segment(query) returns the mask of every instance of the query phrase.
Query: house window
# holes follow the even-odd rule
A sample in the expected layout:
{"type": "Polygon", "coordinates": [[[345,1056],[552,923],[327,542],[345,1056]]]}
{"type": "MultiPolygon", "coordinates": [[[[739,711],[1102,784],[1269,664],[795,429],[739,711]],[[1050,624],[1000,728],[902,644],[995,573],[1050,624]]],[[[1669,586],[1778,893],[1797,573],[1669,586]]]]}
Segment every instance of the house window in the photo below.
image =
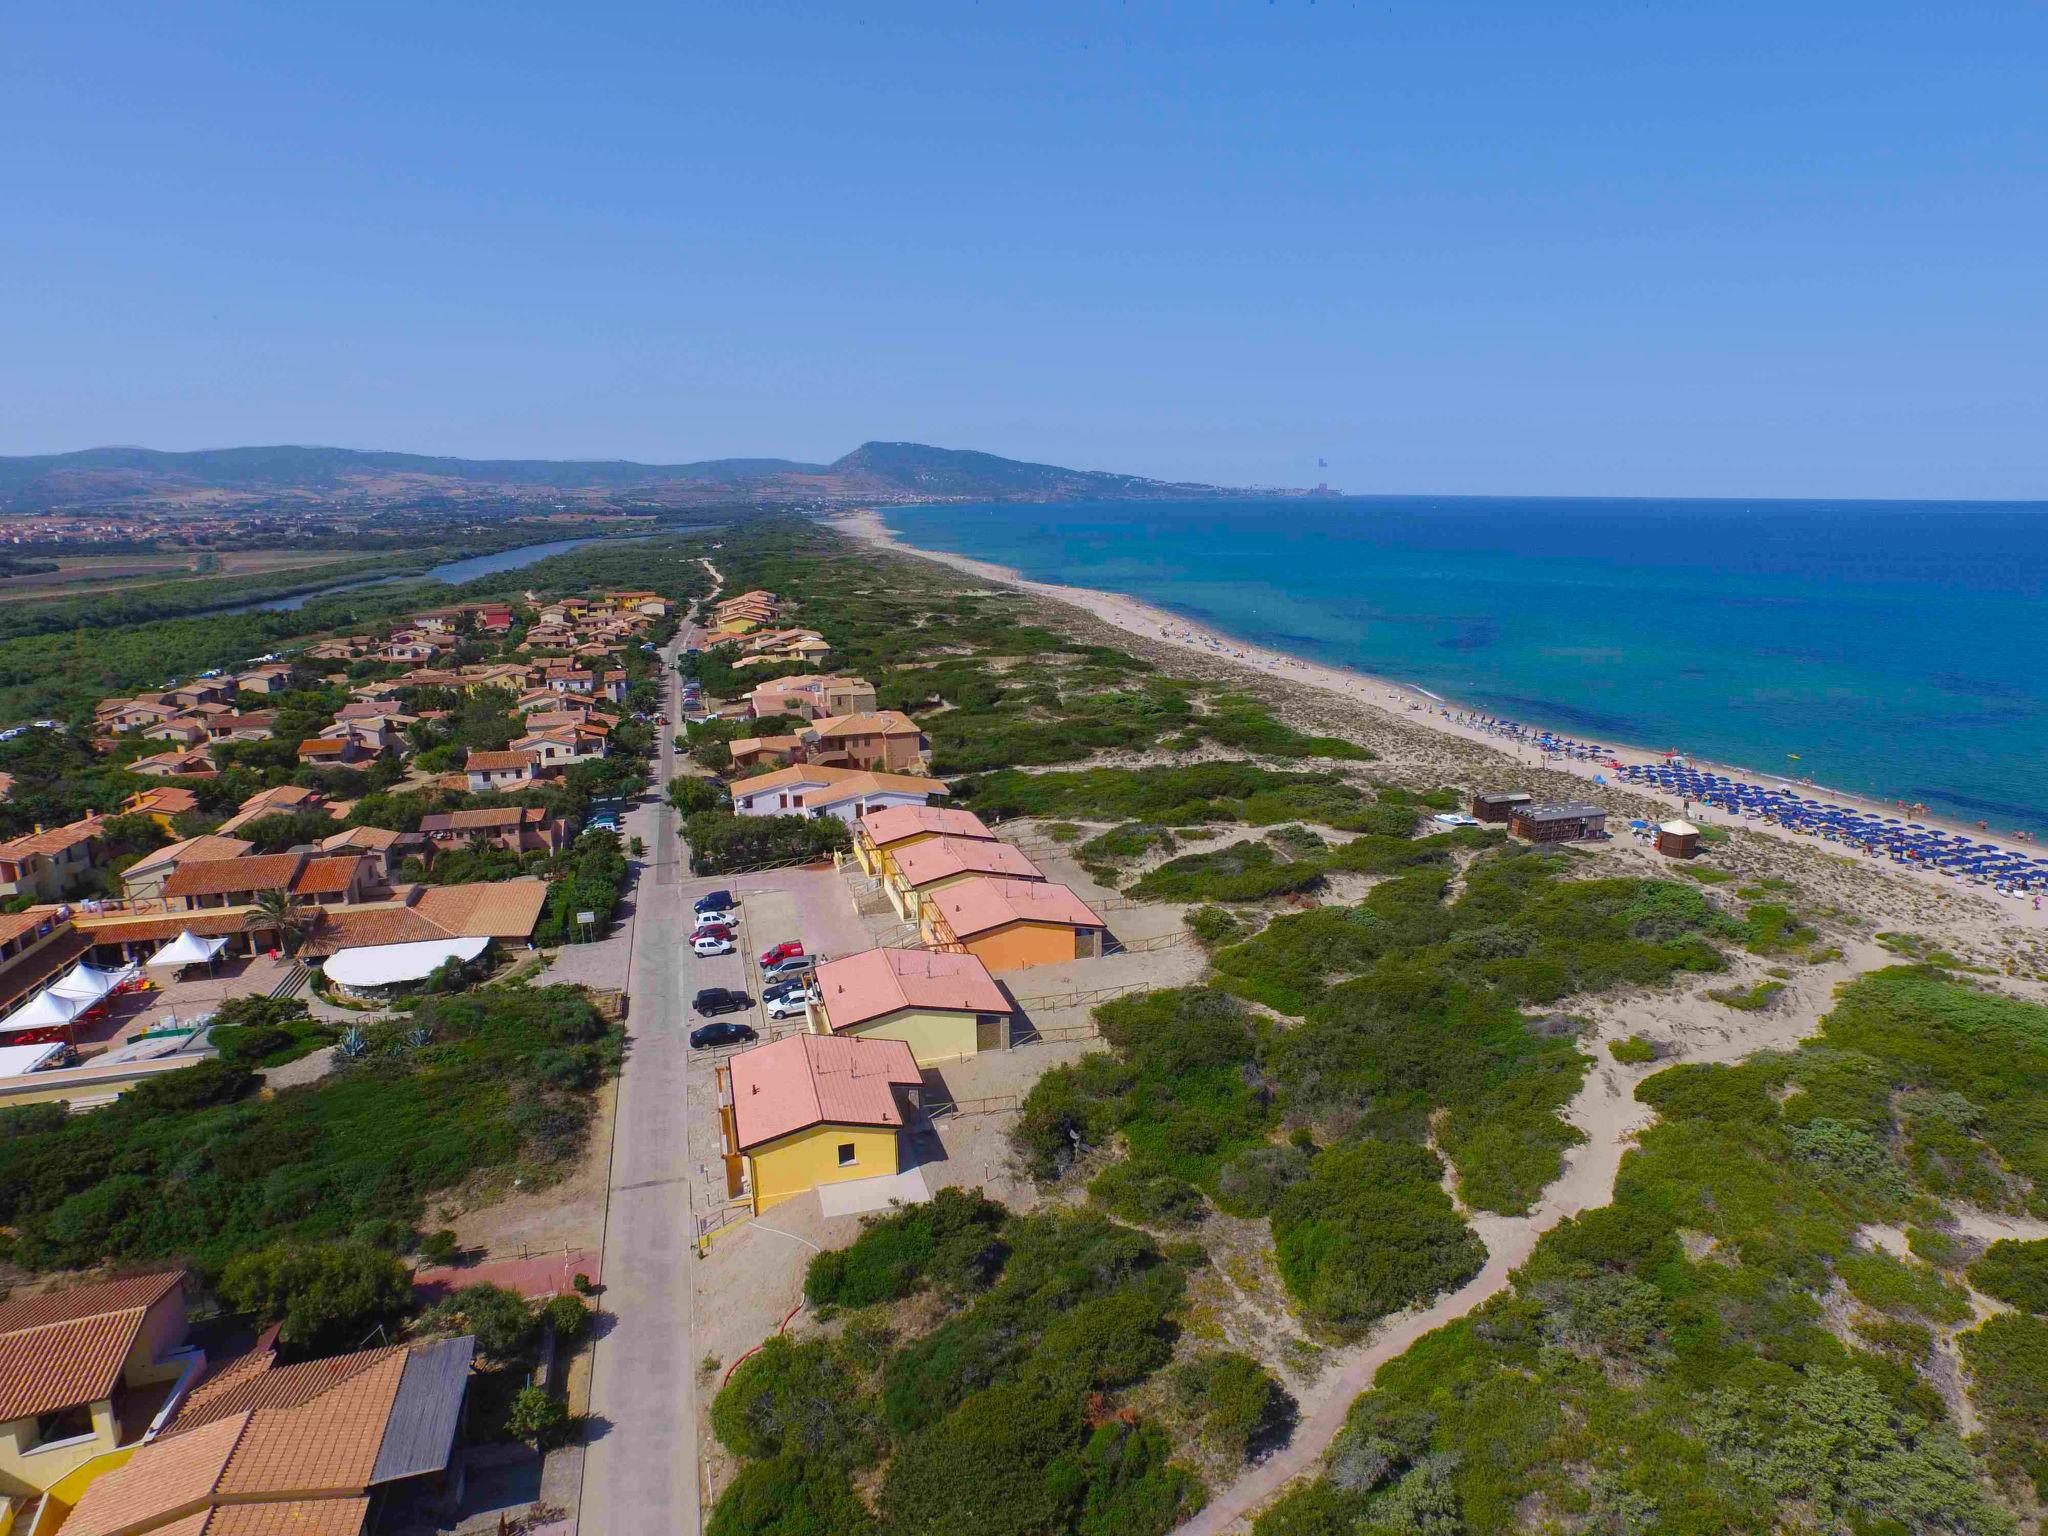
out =
{"type": "Polygon", "coordinates": [[[837,1157],[838,1165],[842,1167],[851,1166],[857,1164],[856,1147],[855,1143],[841,1143],[837,1149],[837,1157]]]}
{"type": "Polygon", "coordinates": [[[35,1445],[47,1445],[92,1435],[94,1430],[90,1405],[82,1404],[38,1416],[35,1428],[35,1445]]]}

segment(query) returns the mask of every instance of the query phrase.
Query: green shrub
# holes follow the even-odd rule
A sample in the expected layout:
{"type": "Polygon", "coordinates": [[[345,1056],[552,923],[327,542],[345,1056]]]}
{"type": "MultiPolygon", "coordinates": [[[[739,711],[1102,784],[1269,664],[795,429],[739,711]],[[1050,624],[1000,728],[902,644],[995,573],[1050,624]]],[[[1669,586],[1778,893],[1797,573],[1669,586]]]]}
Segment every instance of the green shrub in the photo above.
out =
{"type": "Polygon", "coordinates": [[[907,1296],[928,1282],[964,1294],[984,1287],[1000,1266],[1003,1252],[999,1231],[1007,1214],[1003,1207],[974,1192],[945,1187],[927,1201],[865,1220],[862,1232],[848,1248],[818,1253],[811,1261],[806,1274],[805,1297],[814,1305],[837,1305],[856,1308],[907,1296]]]}
{"type": "Polygon", "coordinates": [[[1967,1293],[1962,1287],[1950,1284],[1931,1266],[1909,1264],[1884,1253],[1859,1252],[1846,1255],[1836,1261],[1836,1270],[1851,1293],[1863,1303],[1879,1311],[1908,1310],[1930,1322],[1954,1324],[1966,1320],[1972,1313],[1967,1293]]]}
{"type": "Polygon", "coordinates": [[[1250,1357],[1232,1351],[1197,1355],[1175,1369],[1173,1381],[1179,1405],[1197,1425],[1204,1443],[1237,1463],[1284,1435],[1293,1421],[1293,1401],[1270,1372],[1250,1357]]]}
{"type": "Polygon", "coordinates": [[[1784,983],[1774,980],[1764,980],[1745,988],[1708,989],[1705,996],[1723,1005],[1740,1011],[1757,1012],[1768,1008],[1785,989],[1784,983]]]}
{"type": "Polygon", "coordinates": [[[1317,888],[1324,881],[1320,864],[1312,860],[1285,861],[1276,855],[1272,847],[1263,842],[1243,841],[1218,849],[1178,857],[1146,873],[1130,890],[1139,899],[1170,901],[1258,901],[1317,888]]]}
{"type": "Polygon", "coordinates": [[[1972,1400],[1986,1422],[1991,1464],[2003,1475],[2021,1483],[2035,1500],[2048,1496],[2048,1320],[2025,1314],[2006,1314],[1990,1318],[1979,1328],[1959,1336],[1959,1343],[1970,1374],[1972,1400]]]}
{"type": "Polygon", "coordinates": [[[780,1457],[794,1457],[850,1470],[872,1462],[881,1445],[870,1401],[830,1340],[814,1339],[798,1343],[779,1333],[739,1364],[712,1403],[711,1422],[719,1441],[735,1454],[757,1460],[780,1457]]]}
{"type": "Polygon", "coordinates": [[[1213,950],[1244,937],[1247,931],[1244,923],[1236,916],[1219,907],[1205,906],[1186,914],[1185,922],[1197,941],[1206,950],[1213,950]]]}
{"type": "Polygon", "coordinates": [[[278,1244],[240,1255],[228,1264],[218,1284],[223,1303],[261,1323],[279,1323],[279,1340],[298,1356],[334,1353],[362,1347],[365,1339],[411,1310],[410,1278],[403,1264],[392,1254],[363,1243],[278,1244]]]}
{"type": "Polygon", "coordinates": [[[1279,1270],[1304,1313],[1325,1326],[1355,1332],[1380,1317],[1462,1284],[1477,1274],[1485,1258],[1484,1245],[1463,1225],[1440,1185],[1442,1163],[1424,1148],[1368,1142],[1328,1149],[1316,1156],[1307,1178],[1282,1193],[1272,1219],[1279,1270]]]}
{"type": "Polygon", "coordinates": [[[590,1332],[593,1320],[592,1309],[575,1294],[563,1293],[549,1298],[540,1309],[541,1320],[552,1332],[559,1345],[572,1348],[581,1342],[590,1332]]]}
{"type": "Polygon", "coordinates": [[[1993,1242],[1985,1253],[1968,1271],[1970,1282],[1981,1292],[2022,1310],[2033,1313],[2048,1313],[2048,1240],[2027,1241],[2004,1239],[1993,1242]]]}
{"type": "Polygon", "coordinates": [[[1269,1216],[1283,1194],[1290,1188],[1308,1178],[1312,1160],[1311,1149],[1293,1145],[1278,1146],[1262,1145],[1244,1148],[1222,1165],[1216,1179],[1216,1202],[1227,1212],[1242,1216],[1269,1216]]]}
{"type": "Polygon", "coordinates": [[[1105,1169],[1088,1184],[1090,1198],[1114,1214],[1142,1225],[1175,1227],[1194,1225],[1207,1214],[1200,1190],[1183,1178],[1128,1162],[1119,1162],[1105,1169]]]}
{"type": "Polygon", "coordinates": [[[513,1399],[505,1420],[506,1430],[514,1437],[529,1441],[544,1451],[565,1443],[572,1434],[572,1422],[565,1403],[537,1386],[528,1386],[521,1389],[513,1399]]]}
{"type": "Polygon", "coordinates": [[[531,1307],[517,1292],[485,1282],[465,1286],[434,1306],[429,1316],[433,1325],[455,1328],[474,1336],[480,1353],[503,1363],[525,1358],[534,1346],[539,1321],[531,1307]]]}
{"type": "Polygon", "coordinates": [[[1645,1064],[1657,1059],[1658,1051],[1654,1042],[1638,1033],[1621,1040],[1609,1041],[1609,1049],[1614,1061],[1626,1065],[1645,1064]]]}
{"type": "Polygon", "coordinates": [[[710,1516],[707,1536],[871,1536],[876,1522],[855,1493],[843,1468],[796,1456],[747,1462],[720,1496],[710,1516]]]}

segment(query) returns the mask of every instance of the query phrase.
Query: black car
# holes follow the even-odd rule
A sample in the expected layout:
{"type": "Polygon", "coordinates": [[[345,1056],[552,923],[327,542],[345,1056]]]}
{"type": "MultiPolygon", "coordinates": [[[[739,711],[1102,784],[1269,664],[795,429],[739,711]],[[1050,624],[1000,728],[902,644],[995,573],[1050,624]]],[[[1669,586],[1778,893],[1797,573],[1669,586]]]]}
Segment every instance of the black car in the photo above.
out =
{"type": "Polygon", "coordinates": [[[721,890],[711,892],[695,900],[692,911],[699,913],[715,910],[733,910],[738,904],[731,891],[721,890]]]}
{"type": "Polygon", "coordinates": [[[721,987],[704,988],[696,994],[693,1006],[695,1012],[706,1017],[744,1010],[752,1006],[752,1000],[745,991],[721,987]]]}
{"type": "Polygon", "coordinates": [[[757,1033],[751,1026],[735,1023],[711,1023],[693,1030],[689,1037],[690,1046],[694,1049],[712,1048],[752,1042],[757,1039],[757,1033]]]}

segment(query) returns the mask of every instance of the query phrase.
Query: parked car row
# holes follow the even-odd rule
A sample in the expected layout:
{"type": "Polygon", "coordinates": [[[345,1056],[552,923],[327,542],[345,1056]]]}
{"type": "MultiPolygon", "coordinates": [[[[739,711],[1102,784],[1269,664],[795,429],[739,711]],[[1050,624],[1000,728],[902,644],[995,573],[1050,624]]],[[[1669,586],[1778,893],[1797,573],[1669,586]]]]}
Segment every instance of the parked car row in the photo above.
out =
{"type": "MultiPolygon", "coordinates": [[[[776,941],[758,955],[757,962],[763,982],[761,1001],[768,1018],[778,1021],[800,1016],[820,997],[814,973],[822,957],[807,953],[801,939],[776,941]]],[[[730,890],[716,890],[694,900],[690,946],[696,957],[712,958],[737,952],[737,899],[730,890]]],[[[707,1019],[751,1009],[755,1000],[740,988],[707,987],[696,992],[692,1011],[707,1019]]],[[[753,1027],[733,1022],[704,1023],[689,1034],[691,1047],[701,1049],[748,1043],[759,1037],[753,1027]]]]}

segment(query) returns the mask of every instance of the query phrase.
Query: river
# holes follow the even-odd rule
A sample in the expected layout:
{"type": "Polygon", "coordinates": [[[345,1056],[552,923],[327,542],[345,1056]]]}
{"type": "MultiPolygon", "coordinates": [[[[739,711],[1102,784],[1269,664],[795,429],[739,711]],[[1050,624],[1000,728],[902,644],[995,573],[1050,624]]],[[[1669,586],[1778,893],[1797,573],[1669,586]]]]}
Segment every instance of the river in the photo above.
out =
{"type": "Polygon", "coordinates": [[[224,612],[295,611],[311,601],[343,592],[399,582],[432,580],[452,586],[499,572],[521,568],[594,542],[626,542],[660,535],[648,534],[614,539],[599,535],[534,544],[446,562],[421,572],[355,580],[265,601],[238,605],[224,612]]]}

